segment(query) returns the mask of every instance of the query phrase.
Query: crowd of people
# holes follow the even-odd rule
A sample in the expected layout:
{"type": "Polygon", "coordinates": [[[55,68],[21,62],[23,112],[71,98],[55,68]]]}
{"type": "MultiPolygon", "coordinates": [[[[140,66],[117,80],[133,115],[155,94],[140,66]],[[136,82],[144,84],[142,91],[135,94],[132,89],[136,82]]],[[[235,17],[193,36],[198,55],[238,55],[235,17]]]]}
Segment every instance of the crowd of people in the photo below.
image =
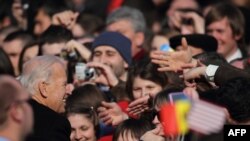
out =
{"type": "Polygon", "coordinates": [[[0,0],[0,120],[0,141],[143,141],[201,141],[205,140],[218,141],[223,140],[223,125],[248,125],[250,120],[250,30],[248,26],[250,22],[250,0],[138,0],[134,1],[128,0],[32,0],[0,0]],[[222,114],[209,114],[210,121],[217,130],[212,133],[209,125],[199,125],[202,129],[192,126],[192,115],[199,114],[197,121],[206,119],[207,114],[212,111],[222,114]],[[195,113],[194,105],[200,101],[204,101],[213,108],[200,113],[195,113]],[[181,131],[174,127],[180,125],[174,122],[180,120],[183,126],[181,131]],[[178,93],[183,95],[176,100],[171,96],[178,93]],[[211,121],[220,119],[220,123],[211,121]]]}

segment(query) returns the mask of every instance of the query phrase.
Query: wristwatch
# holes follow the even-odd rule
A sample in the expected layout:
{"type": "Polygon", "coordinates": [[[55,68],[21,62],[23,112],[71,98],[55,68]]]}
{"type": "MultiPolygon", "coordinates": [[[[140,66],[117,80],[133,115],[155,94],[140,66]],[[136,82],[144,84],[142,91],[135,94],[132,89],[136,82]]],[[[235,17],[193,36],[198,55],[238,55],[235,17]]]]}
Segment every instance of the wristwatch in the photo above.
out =
{"type": "Polygon", "coordinates": [[[214,82],[214,76],[219,66],[213,65],[208,65],[205,72],[205,78],[210,82],[214,82]]]}

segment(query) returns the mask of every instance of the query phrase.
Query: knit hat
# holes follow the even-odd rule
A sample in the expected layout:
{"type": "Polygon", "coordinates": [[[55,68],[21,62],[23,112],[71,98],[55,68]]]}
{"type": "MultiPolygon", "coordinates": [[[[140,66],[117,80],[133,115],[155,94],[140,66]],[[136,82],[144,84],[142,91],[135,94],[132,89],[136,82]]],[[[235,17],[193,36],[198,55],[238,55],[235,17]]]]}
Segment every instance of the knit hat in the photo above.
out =
{"type": "Polygon", "coordinates": [[[132,61],[131,50],[131,42],[128,38],[121,34],[117,32],[104,32],[100,34],[93,42],[91,50],[94,51],[94,49],[100,46],[101,46],[105,45],[110,46],[116,49],[127,63],[130,65],[132,61]]]}
{"type": "Polygon", "coordinates": [[[188,35],[178,35],[171,38],[170,39],[170,46],[175,49],[179,46],[181,45],[181,41],[182,37],[185,37],[187,41],[188,45],[190,45],[196,48],[200,48],[207,52],[216,52],[218,44],[217,40],[213,37],[208,35],[202,34],[190,34],[188,35]]]}

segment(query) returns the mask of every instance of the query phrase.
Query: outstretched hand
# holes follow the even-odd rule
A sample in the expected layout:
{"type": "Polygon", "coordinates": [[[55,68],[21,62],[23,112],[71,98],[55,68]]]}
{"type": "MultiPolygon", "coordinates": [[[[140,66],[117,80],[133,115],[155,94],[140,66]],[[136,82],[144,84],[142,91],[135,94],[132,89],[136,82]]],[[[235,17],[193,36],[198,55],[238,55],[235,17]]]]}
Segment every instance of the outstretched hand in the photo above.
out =
{"type": "Polygon", "coordinates": [[[197,61],[197,67],[191,68],[185,72],[184,72],[183,76],[185,81],[193,80],[198,78],[202,78],[200,77],[205,75],[206,67],[206,66],[199,61],[197,61]]]}
{"type": "Polygon", "coordinates": [[[119,124],[128,118],[128,116],[124,113],[123,113],[121,109],[117,103],[113,102],[110,103],[102,101],[104,102],[100,103],[102,104],[102,106],[98,108],[98,115],[100,119],[100,120],[104,122],[104,124],[109,125],[115,126],[119,124]]]}
{"type": "Polygon", "coordinates": [[[127,109],[128,113],[132,115],[138,116],[139,115],[145,111],[150,109],[150,106],[148,102],[149,102],[150,97],[151,96],[148,95],[144,96],[135,100],[130,103],[127,109]]]}
{"type": "Polygon", "coordinates": [[[195,62],[192,61],[192,56],[191,51],[185,38],[182,38],[182,50],[173,52],[169,52],[157,51],[153,52],[150,57],[151,57],[153,63],[157,64],[161,67],[157,69],[160,71],[172,71],[177,72],[181,71],[185,68],[190,67],[192,67],[196,65],[195,62]]]}

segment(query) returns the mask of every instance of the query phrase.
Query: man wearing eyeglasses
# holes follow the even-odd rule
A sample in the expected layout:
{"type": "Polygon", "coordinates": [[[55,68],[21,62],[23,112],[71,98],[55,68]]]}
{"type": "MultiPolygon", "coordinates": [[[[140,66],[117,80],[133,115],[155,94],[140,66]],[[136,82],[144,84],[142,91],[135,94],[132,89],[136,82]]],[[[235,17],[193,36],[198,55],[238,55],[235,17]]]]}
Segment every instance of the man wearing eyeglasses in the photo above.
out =
{"type": "Polygon", "coordinates": [[[10,76],[5,75],[1,75],[0,78],[0,141],[21,141],[25,139],[27,135],[31,133],[33,128],[33,113],[32,108],[28,103],[29,98],[29,94],[27,93],[18,81],[14,78],[10,76]]]}

